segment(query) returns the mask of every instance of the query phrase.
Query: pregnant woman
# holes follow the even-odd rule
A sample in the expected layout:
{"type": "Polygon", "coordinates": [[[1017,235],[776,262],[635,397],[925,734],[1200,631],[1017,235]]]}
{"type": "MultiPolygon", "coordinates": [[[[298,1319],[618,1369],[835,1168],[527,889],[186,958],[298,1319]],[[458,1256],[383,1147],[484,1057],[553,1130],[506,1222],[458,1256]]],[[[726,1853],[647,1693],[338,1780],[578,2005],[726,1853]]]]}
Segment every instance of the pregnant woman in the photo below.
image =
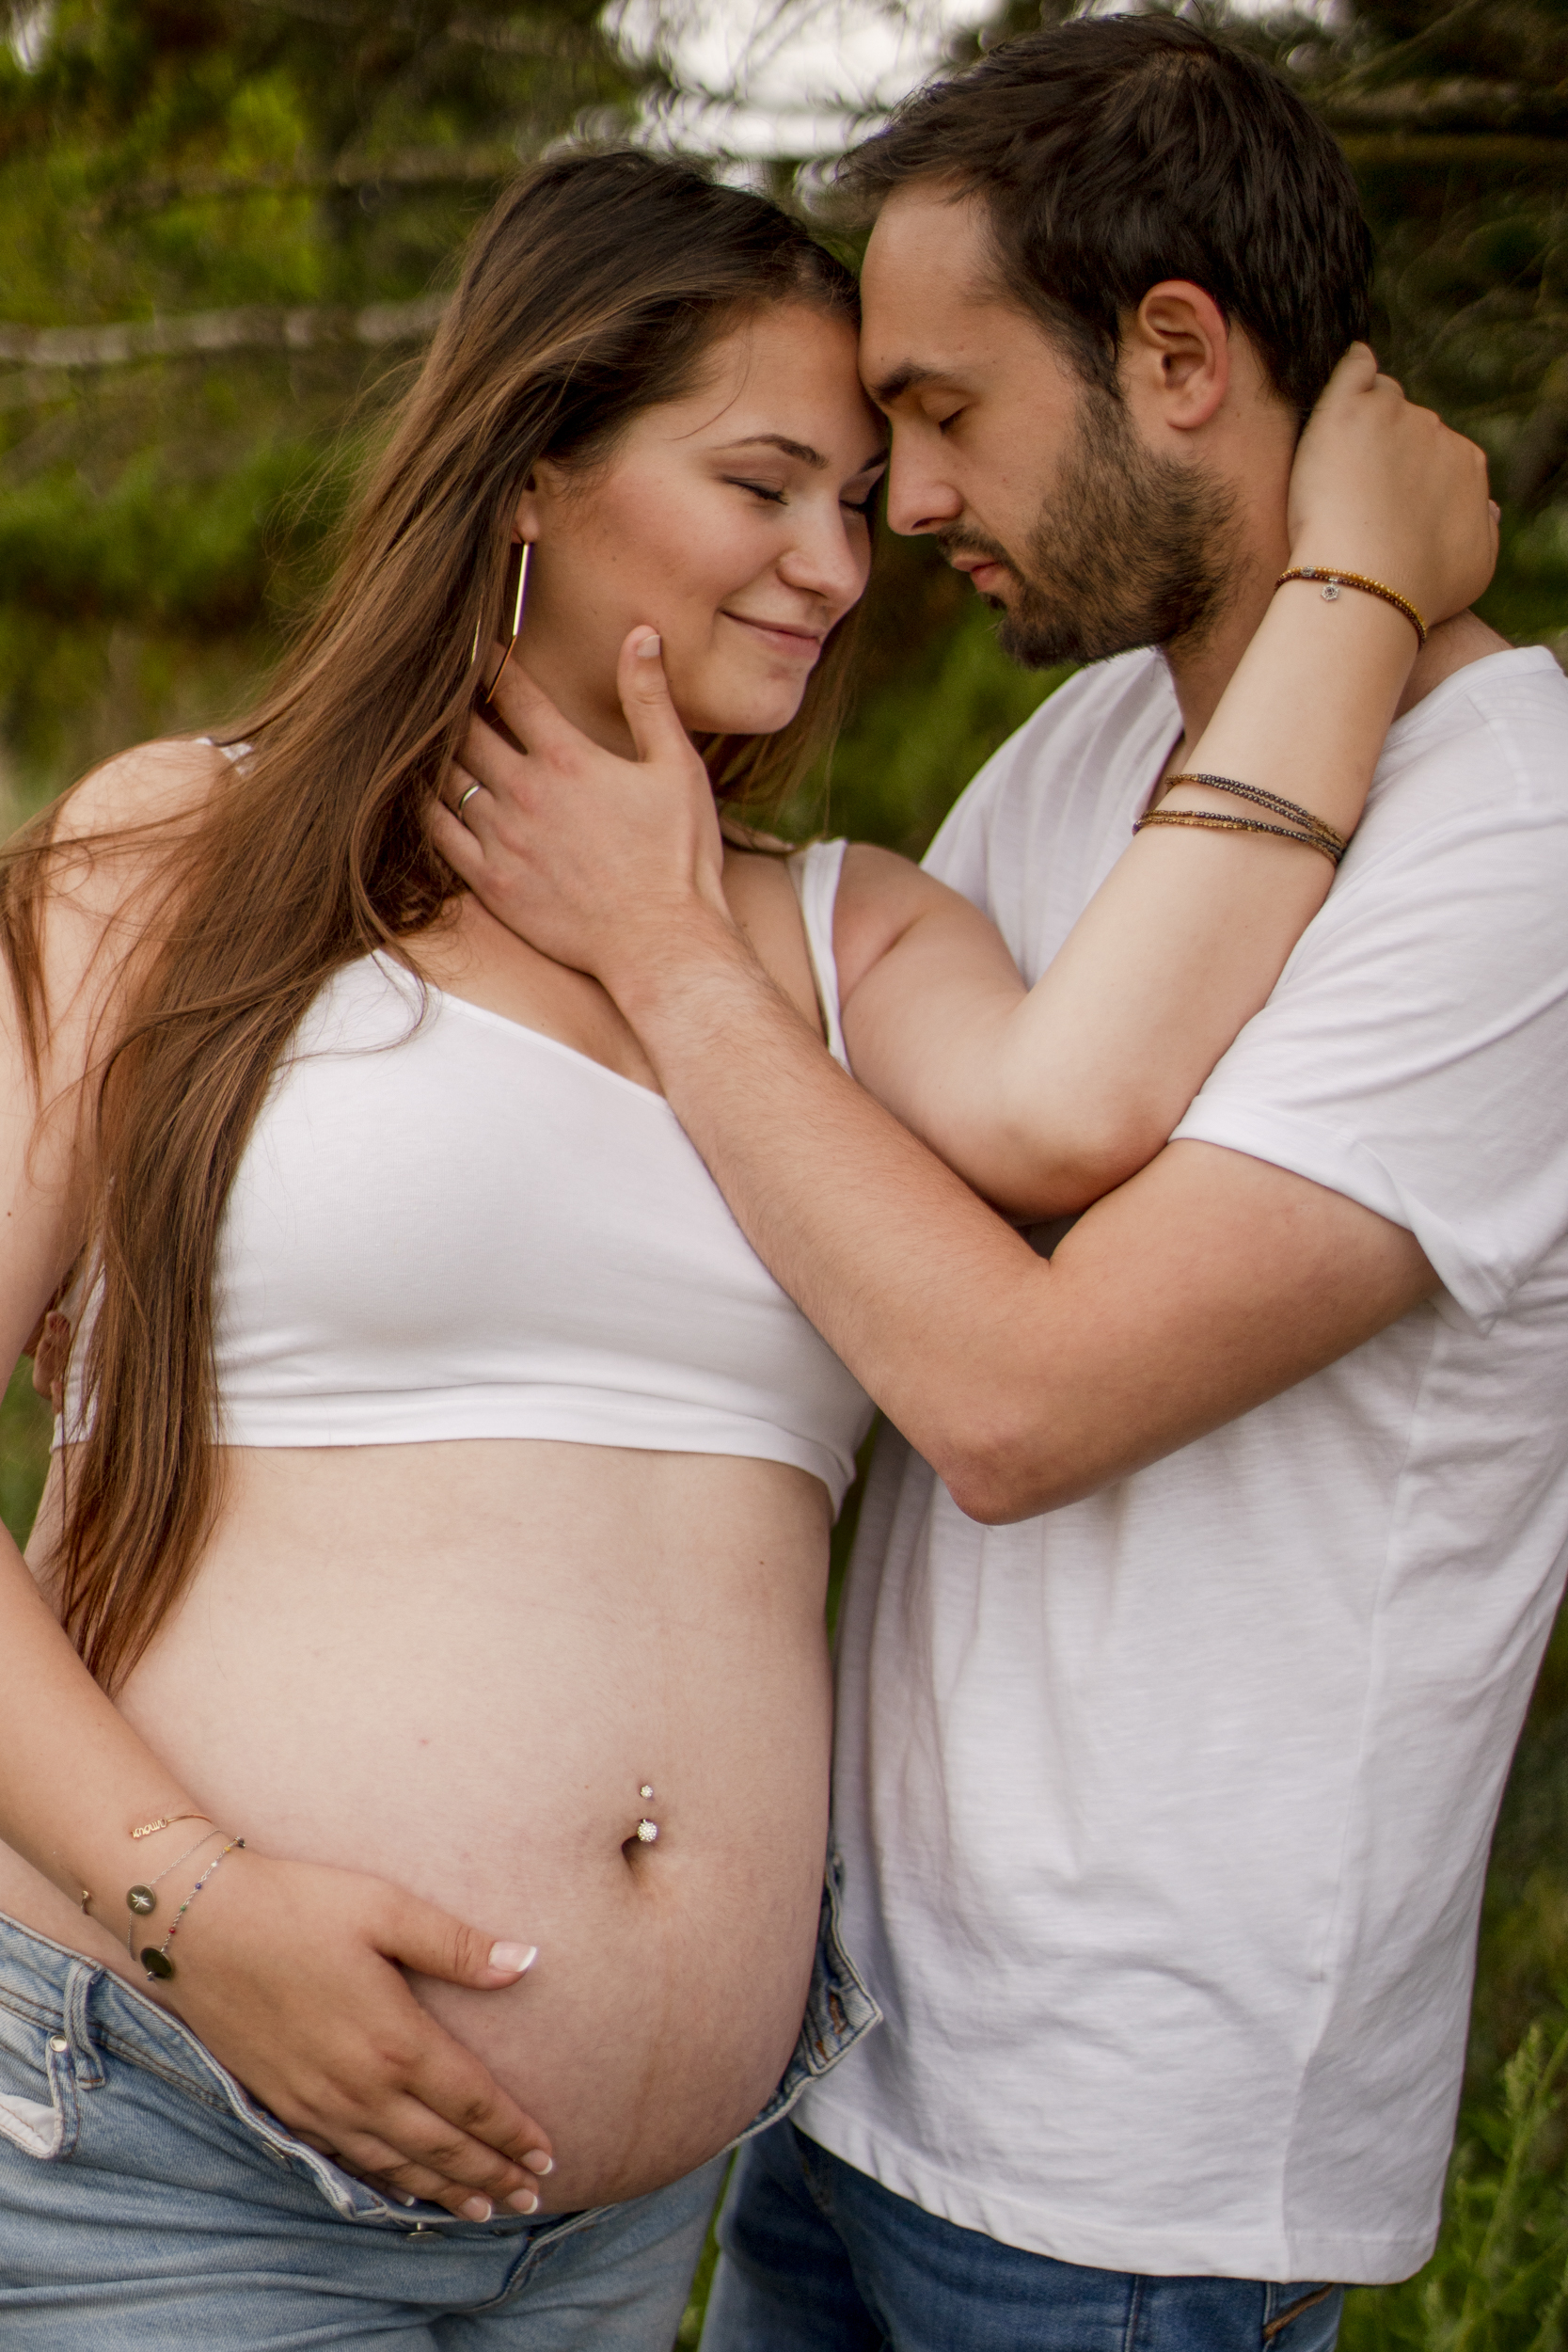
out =
{"type": "MultiPolygon", "coordinates": [[[[494,922],[432,846],[431,817],[486,678],[527,674],[589,738],[626,747],[620,691],[654,623],[678,708],[723,800],[756,811],[796,781],[831,731],[867,571],[883,433],[857,383],[851,280],[772,206],[664,161],[562,156],[518,184],[477,235],[460,290],[368,485],[322,612],[241,738],[144,748],[78,787],[8,853],[4,1269],[7,1367],[62,1295],[72,1332],[57,1467],[26,1566],[8,1544],[0,1581],[0,2329],[14,2347],[380,2345],[668,2351],[728,2144],[876,2023],[823,1903],[830,1686],[822,1620],[828,1531],[868,1418],[867,1400],[751,1253],[609,998],[494,922]]],[[[1302,521],[1438,613],[1465,603],[1489,569],[1484,498],[1464,444],[1437,463],[1427,430],[1365,366],[1309,432],[1298,474],[1302,521]]],[[[1298,826],[1294,841],[1226,839],[1196,906],[1177,869],[1132,844],[1142,954],[1213,946],[1181,1100],[1268,988],[1332,872],[1298,826]]],[[[971,1077],[996,1070],[996,1117],[971,1121],[972,1180],[1006,1198],[1020,1069],[1052,1098],[1053,980],[1025,1001],[996,936],[969,910],[888,859],[859,882],[894,951],[972,976],[971,1077]]],[[[786,859],[736,837],[723,889],[779,988],[839,1047],[832,847],[786,859]]],[[[1409,656],[1376,625],[1346,633],[1340,696],[1323,717],[1321,820],[1351,829],[1409,656]]],[[[1190,763],[1264,774],[1288,644],[1243,675],[1190,763]]],[[[1093,1158],[1104,1092],[1075,1131],[1069,1104],[1024,1152],[1057,1155],[1067,1196],[1131,1171],[1093,1158]]],[[[1096,958],[1115,963],[1116,920],[1086,937],[1070,1017],[1083,1057],[1096,958]]],[[[1109,1083],[1133,1103],[1173,1081],[1129,1057],[1109,1083]]]]}

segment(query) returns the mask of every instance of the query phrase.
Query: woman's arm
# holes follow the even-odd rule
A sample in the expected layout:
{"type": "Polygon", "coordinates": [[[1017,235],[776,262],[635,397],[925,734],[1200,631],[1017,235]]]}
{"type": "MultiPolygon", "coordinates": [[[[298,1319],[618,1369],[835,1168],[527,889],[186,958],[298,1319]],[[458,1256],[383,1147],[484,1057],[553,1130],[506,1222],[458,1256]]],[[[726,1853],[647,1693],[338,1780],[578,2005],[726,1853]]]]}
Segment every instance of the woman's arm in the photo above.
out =
{"type": "MultiPolygon", "coordinates": [[[[1159,827],[1136,835],[1042,977],[1026,996],[996,934],[966,902],[898,859],[863,847],[848,852],[836,925],[846,1038],[859,1079],[986,1198],[1016,1216],[1042,1218],[1077,1211],[1126,1180],[1160,1150],[1219,1057],[1270,993],[1291,949],[1327,894],[1333,868],[1321,853],[1272,836],[1159,827]]],[[[1337,564],[1399,586],[1433,621],[1465,608],[1489,578],[1495,546],[1481,453],[1406,402],[1360,347],[1338,369],[1303,439],[1291,485],[1290,563],[1337,564]]],[[[1199,739],[1174,752],[1170,769],[1217,773],[1264,787],[1350,834],[1418,648],[1415,629],[1395,608],[1353,591],[1332,603],[1295,583],[1279,590],[1199,739]]],[[[1164,804],[1269,818],[1239,799],[1180,786],[1164,804]]]]}
{"type": "MultiPolygon", "coordinates": [[[[477,2218],[501,2199],[533,2209],[532,2179],[548,2166],[546,2137],[472,2058],[417,2004],[400,1971],[404,1966],[483,1990],[515,1983],[529,1959],[381,1880],[246,1851],[230,1856],[181,1929],[179,1976],[165,1987],[132,1979],[181,2017],[284,2123],[354,2168],[477,2218]]],[[[126,1888],[179,1858],[201,1830],[200,1818],[134,1842],[132,1828],[166,1816],[200,1815],[201,1792],[182,1787],[87,1673],[8,1535],[0,1532],[0,1838],[71,1901],[87,1893],[83,1945],[128,1975],[126,1888]]],[[[49,1036],[39,1087],[33,1087],[10,991],[0,1005],[0,1367],[10,1373],[81,1244],[75,1108],[112,1024],[133,918],[132,860],[112,850],[71,858],[45,912],[43,941],[49,1036]]],[[[174,744],[130,755],[77,796],[68,811],[73,827],[97,834],[173,815],[211,780],[210,755],[174,744]]],[[[221,1846],[215,1840],[188,1863],[188,1887],[221,1846]]]]}

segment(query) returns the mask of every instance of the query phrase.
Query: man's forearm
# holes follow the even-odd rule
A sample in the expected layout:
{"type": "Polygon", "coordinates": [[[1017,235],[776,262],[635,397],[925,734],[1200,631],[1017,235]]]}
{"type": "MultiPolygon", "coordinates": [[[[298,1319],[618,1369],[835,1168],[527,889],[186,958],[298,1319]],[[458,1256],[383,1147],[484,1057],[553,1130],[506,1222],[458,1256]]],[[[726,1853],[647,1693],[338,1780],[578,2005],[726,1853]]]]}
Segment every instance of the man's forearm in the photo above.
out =
{"type": "Polygon", "coordinates": [[[997,1447],[1019,1444],[1017,1397],[1037,1378],[1038,1329],[1051,1271],[1018,1234],[834,1063],[738,936],[719,919],[694,914],[677,939],[628,961],[612,987],[653,1062],[666,1094],[759,1256],[898,1427],[942,1475],[961,1503],[986,1517],[985,1469],[997,1447]]]}
{"type": "Polygon", "coordinates": [[[1196,1142],[1175,1145],[1082,1217],[1048,1263],[838,1068],[720,914],[693,910],[657,938],[630,942],[605,978],[641,1037],[671,1102],[760,1257],[970,1515],[988,1523],[1022,1518],[1081,1498],[1236,1418],[1346,1354],[1432,1294],[1436,1281],[1413,1235],[1338,1194],[1246,1154],[1196,1142]]]}

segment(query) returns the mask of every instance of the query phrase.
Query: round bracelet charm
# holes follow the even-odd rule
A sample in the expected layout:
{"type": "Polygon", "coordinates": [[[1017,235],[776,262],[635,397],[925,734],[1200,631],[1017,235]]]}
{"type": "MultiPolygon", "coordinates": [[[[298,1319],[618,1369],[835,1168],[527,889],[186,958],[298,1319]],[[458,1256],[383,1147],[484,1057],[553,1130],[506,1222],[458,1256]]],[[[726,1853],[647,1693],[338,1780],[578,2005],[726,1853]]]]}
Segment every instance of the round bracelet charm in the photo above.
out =
{"type": "Polygon", "coordinates": [[[143,1949],[139,1957],[149,1978],[166,1981],[174,1978],[176,1972],[174,1964],[162,1948],[149,1946],[143,1949]]]}
{"type": "Polygon", "coordinates": [[[156,1910],[156,1897],[151,1887],[138,1883],[129,1889],[126,1896],[127,1906],[136,1916],[147,1916],[156,1910]]]}

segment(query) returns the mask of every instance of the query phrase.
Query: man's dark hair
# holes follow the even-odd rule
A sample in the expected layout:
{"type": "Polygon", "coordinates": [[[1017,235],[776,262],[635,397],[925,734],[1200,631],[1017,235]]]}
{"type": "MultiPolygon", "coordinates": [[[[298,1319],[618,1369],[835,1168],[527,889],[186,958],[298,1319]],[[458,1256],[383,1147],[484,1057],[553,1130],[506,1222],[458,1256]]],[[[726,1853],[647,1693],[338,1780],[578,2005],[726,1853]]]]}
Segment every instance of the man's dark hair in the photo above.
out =
{"type": "Polygon", "coordinates": [[[1083,373],[1114,391],[1121,314],[1133,311],[1150,286],[1169,277],[1196,282],[1250,338],[1276,390],[1305,418],[1350,342],[1368,335],[1371,242],[1348,165],[1332,136],[1275,70],[1245,50],[1167,15],[1084,18],[1002,43],[972,68],[925,89],[846,163],[839,184],[865,211],[911,180],[947,181],[987,200],[1006,289],[1066,340],[1083,373]]]}

